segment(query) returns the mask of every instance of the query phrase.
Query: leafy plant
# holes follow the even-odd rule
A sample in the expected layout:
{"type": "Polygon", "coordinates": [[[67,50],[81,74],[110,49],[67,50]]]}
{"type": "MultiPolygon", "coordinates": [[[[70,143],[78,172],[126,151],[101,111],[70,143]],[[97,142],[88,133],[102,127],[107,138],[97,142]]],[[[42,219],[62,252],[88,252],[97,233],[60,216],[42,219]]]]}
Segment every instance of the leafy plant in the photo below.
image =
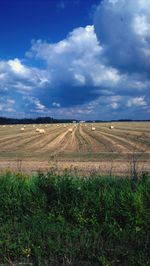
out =
{"type": "Polygon", "coordinates": [[[1,209],[0,217],[1,227],[1,246],[0,263],[10,265],[21,263],[36,265],[80,265],[123,266],[127,265],[132,266],[142,266],[149,265],[150,261],[148,255],[149,247],[150,217],[150,178],[147,173],[145,177],[134,181],[135,191],[132,187],[132,180],[112,177],[111,178],[95,176],[84,178],[77,178],[68,171],[64,171],[63,175],[58,175],[52,171],[46,174],[40,173],[36,176],[30,177],[20,173],[16,174],[8,171],[5,175],[0,177],[1,209]]]}

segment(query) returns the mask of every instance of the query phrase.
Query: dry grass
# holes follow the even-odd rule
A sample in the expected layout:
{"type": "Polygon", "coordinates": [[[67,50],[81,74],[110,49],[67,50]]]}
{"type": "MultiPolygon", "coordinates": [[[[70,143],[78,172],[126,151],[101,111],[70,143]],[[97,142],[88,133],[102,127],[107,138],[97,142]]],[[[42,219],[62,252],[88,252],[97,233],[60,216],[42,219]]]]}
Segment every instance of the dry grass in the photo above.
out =
{"type": "Polygon", "coordinates": [[[23,133],[19,130],[24,125],[16,125],[12,127],[8,126],[0,126],[0,170],[10,165],[15,168],[19,158],[23,163],[25,170],[33,171],[41,167],[44,171],[48,167],[50,167],[50,162],[57,162],[60,169],[68,167],[72,165],[86,172],[97,169],[102,172],[109,171],[113,163],[113,169],[114,173],[126,172],[133,156],[137,158],[140,168],[149,171],[150,153],[150,122],[126,122],[122,123],[113,123],[114,128],[110,129],[110,123],[88,124],[73,125],[69,124],[63,125],[51,124],[46,126],[42,125],[36,125],[34,129],[32,125],[27,125],[23,133]],[[45,134],[40,135],[36,133],[35,128],[44,128],[45,128],[45,134]],[[96,128],[96,131],[91,131],[92,126],[96,128]],[[72,132],[68,132],[70,128],[73,128],[72,132]]]}

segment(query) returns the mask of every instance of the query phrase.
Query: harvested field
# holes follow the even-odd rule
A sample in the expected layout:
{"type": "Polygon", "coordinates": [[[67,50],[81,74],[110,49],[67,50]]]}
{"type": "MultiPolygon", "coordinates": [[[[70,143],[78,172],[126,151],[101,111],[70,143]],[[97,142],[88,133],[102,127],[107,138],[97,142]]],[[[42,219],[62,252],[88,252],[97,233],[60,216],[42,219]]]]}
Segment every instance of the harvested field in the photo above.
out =
{"type": "Polygon", "coordinates": [[[91,169],[88,171],[96,170],[101,168],[101,172],[105,172],[108,164],[108,168],[113,165],[115,173],[121,173],[127,170],[127,165],[134,159],[139,163],[140,167],[147,171],[150,171],[149,165],[150,161],[150,122],[117,122],[113,124],[114,128],[111,128],[111,123],[77,124],[66,124],[66,127],[62,124],[56,125],[58,124],[38,125],[26,125],[26,128],[22,125],[15,125],[11,127],[7,125],[4,127],[0,125],[0,170],[11,165],[12,168],[13,161],[17,168],[17,162],[20,161],[24,162],[24,169],[26,163],[28,170],[34,171],[39,168],[42,163],[42,170],[49,168],[49,164],[55,162],[63,169],[71,165],[84,170],[91,169]],[[37,133],[35,128],[44,129],[45,133],[41,134],[37,133]],[[92,127],[96,127],[94,131],[92,131],[92,127]],[[24,130],[20,131],[22,127],[24,130]]]}

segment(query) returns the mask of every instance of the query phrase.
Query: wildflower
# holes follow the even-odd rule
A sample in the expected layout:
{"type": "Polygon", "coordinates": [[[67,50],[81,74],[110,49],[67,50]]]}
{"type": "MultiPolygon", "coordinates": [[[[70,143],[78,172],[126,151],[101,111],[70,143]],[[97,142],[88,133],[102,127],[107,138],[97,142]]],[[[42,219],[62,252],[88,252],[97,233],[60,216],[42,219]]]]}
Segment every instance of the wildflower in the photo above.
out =
{"type": "Polygon", "coordinates": [[[26,248],[22,250],[23,254],[27,257],[30,257],[31,253],[31,248],[26,248]]]}

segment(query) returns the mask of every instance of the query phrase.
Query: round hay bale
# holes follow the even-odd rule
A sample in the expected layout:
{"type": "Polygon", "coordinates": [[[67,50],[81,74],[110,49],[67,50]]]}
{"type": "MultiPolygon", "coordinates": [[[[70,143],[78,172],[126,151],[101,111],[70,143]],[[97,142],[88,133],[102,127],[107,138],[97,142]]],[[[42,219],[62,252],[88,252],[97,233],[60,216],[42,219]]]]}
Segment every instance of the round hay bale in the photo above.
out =
{"type": "Polygon", "coordinates": [[[24,132],[25,128],[23,127],[19,130],[22,132],[24,132]]]}
{"type": "Polygon", "coordinates": [[[39,132],[40,129],[38,128],[36,128],[36,132],[39,132]]]}
{"type": "Polygon", "coordinates": [[[93,126],[91,130],[94,131],[97,129],[94,127],[93,126]]]}
{"type": "Polygon", "coordinates": [[[110,129],[114,129],[114,126],[111,125],[109,128],[110,129]]]}
{"type": "Polygon", "coordinates": [[[45,134],[45,130],[44,129],[40,129],[39,132],[41,134],[45,134]]]}
{"type": "Polygon", "coordinates": [[[74,130],[71,128],[67,131],[72,132],[74,130]]]}

